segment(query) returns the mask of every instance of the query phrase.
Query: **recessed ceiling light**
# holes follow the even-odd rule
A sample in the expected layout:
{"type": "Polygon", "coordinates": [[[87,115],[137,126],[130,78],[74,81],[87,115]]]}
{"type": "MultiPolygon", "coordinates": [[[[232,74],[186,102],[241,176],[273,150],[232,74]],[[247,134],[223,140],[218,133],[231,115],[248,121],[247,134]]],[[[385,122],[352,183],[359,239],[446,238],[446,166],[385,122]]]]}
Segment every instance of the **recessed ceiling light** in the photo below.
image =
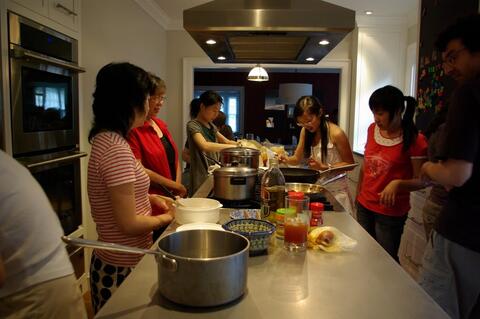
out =
{"type": "Polygon", "coordinates": [[[219,60],[223,60],[221,61],[226,60],[226,57],[224,56],[218,56],[217,59],[219,60]]]}
{"type": "Polygon", "coordinates": [[[206,45],[207,44],[211,45],[216,44],[216,41],[212,39],[210,39],[206,41],[206,45]]]}
{"type": "Polygon", "coordinates": [[[314,61],[314,58],[313,57],[310,57],[306,58],[306,61],[314,61]]]}
{"type": "Polygon", "coordinates": [[[321,45],[328,45],[330,42],[327,40],[322,40],[318,43],[321,45]]]}
{"type": "Polygon", "coordinates": [[[372,15],[373,13],[373,11],[368,10],[364,12],[366,13],[364,14],[368,15],[372,15]]]}

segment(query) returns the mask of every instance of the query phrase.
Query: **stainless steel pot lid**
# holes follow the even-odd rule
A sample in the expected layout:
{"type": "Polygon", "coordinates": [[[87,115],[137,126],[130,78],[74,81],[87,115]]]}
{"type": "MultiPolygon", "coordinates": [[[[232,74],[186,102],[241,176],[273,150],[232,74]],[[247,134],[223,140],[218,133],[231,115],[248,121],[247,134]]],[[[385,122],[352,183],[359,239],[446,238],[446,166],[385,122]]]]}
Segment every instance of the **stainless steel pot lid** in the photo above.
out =
{"type": "Polygon", "coordinates": [[[257,175],[257,169],[248,167],[220,167],[222,168],[218,168],[213,172],[214,176],[233,177],[244,177],[253,176],[257,175]]]}
{"type": "Polygon", "coordinates": [[[252,148],[242,147],[233,147],[235,148],[230,148],[224,149],[220,152],[223,154],[226,154],[240,156],[258,156],[260,155],[260,151],[252,148]]]}

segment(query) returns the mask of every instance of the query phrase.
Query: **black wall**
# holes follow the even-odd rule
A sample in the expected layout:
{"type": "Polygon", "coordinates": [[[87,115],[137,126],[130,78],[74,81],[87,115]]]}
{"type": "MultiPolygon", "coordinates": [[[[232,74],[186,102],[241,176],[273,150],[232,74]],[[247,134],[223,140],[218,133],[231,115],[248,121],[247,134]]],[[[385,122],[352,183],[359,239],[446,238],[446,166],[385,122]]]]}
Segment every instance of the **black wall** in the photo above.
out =
{"type": "Polygon", "coordinates": [[[243,86],[245,95],[244,124],[244,133],[253,133],[263,138],[267,138],[272,142],[280,142],[284,144],[290,144],[292,134],[298,135],[299,128],[289,129],[289,124],[287,118],[286,111],[274,111],[264,110],[266,93],[272,90],[278,90],[279,84],[284,83],[307,83],[312,84],[313,91],[313,95],[319,98],[326,108],[331,120],[337,123],[339,100],[339,73],[285,73],[269,72],[269,81],[265,82],[253,82],[247,80],[248,72],[209,72],[200,70],[194,72],[194,86],[243,86]],[[266,128],[266,118],[274,116],[275,128],[266,128]]]}

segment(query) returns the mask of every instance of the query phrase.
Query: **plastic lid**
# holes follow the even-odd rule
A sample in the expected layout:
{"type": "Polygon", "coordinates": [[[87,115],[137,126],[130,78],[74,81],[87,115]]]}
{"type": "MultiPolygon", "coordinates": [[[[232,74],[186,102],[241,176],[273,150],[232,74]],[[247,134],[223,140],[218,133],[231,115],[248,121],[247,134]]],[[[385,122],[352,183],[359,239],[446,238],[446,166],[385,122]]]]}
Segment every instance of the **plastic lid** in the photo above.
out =
{"type": "Polygon", "coordinates": [[[303,192],[289,191],[288,194],[289,198],[296,199],[303,199],[305,196],[303,192]]]}
{"type": "Polygon", "coordinates": [[[324,204],[320,202],[314,202],[310,203],[310,210],[315,211],[323,211],[324,209],[324,204]]]}
{"type": "Polygon", "coordinates": [[[285,216],[293,216],[296,214],[296,210],[293,208],[278,208],[275,214],[275,219],[280,221],[284,220],[285,216]]]}

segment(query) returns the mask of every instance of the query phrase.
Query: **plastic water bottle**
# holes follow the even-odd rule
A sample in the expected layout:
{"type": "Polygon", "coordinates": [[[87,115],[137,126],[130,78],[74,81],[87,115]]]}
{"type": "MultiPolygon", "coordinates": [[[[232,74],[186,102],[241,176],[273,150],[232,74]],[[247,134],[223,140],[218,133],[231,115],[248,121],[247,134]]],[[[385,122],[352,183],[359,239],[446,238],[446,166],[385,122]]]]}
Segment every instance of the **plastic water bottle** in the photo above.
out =
{"type": "Polygon", "coordinates": [[[285,179],[279,167],[278,158],[273,158],[269,160],[269,169],[265,173],[262,178],[261,185],[261,208],[262,218],[271,222],[275,224],[275,213],[278,208],[283,208],[285,204],[285,179]]]}

